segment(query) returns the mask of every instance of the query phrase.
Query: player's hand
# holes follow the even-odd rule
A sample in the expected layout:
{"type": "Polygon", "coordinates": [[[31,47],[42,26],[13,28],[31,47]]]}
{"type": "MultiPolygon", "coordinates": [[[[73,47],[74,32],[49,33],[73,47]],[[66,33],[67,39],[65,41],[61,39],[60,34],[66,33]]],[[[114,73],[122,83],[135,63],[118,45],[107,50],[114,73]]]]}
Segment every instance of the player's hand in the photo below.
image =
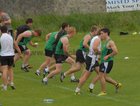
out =
{"type": "Polygon", "coordinates": [[[106,60],[110,57],[108,55],[104,57],[104,60],[106,60]]]}
{"type": "Polygon", "coordinates": [[[38,43],[34,43],[34,47],[38,47],[38,43]]]}
{"type": "Polygon", "coordinates": [[[20,58],[23,59],[23,54],[20,54],[20,58]]]}

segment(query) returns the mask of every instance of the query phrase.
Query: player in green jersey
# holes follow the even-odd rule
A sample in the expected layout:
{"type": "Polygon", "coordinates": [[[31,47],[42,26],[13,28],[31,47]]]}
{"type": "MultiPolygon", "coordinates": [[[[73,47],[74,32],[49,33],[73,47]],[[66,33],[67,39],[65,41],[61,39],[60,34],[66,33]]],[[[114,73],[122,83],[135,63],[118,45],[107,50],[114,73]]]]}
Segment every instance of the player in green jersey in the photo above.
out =
{"type": "Polygon", "coordinates": [[[53,77],[55,75],[60,73],[62,69],[62,63],[65,61],[70,64],[71,64],[71,67],[74,63],[74,61],[71,57],[71,54],[70,56],[68,52],[69,42],[69,38],[73,37],[76,32],[76,29],[74,27],[70,27],[67,34],[65,36],[61,37],[59,41],[58,42],[58,43],[56,47],[55,54],[56,66],[56,70],[52,71],[52,73],[51,71],[49,75],[48,73],[48,76],[43,79],[43,83],[46,84],[47,84],[49,78],[53,77]]]}

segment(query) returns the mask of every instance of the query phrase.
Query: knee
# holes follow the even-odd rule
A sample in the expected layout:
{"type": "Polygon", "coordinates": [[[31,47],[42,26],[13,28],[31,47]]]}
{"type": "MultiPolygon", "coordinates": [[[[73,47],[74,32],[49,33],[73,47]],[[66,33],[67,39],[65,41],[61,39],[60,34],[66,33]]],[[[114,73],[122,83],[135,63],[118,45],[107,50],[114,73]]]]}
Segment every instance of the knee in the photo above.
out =
{"type": "Polygon", "coordinates": [[[25,51],[25,55],[31,56],[31,49],[30,51],[29,49],[25,51]]]}

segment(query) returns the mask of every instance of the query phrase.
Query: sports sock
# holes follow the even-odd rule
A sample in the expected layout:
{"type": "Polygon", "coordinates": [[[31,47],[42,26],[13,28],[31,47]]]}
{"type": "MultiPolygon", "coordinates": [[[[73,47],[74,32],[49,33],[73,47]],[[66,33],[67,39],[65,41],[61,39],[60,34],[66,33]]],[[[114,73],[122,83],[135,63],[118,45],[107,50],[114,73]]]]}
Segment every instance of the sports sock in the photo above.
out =
{"type": "Polygon", "coordinates": [[[71,75],[71,80],[74,80],[75,78],[75,76],[73,75],[71,75]]]}
{"type": "Polygon", "coordinates": [[[78,86],[75,90],[75,92],[80,92],[80,88],[78,86]]]}
{"type": "Polygon", "coordinates": [[[89,88],[92,89],[94,88],[94,84],[92,83],[90,83],[89,88]]]}
{"type": "Polygon", "coordinates": [[[48,78],[45,77],[43,80],[44,81],[48,81],[48,78]]]}
{"type": "Polygon", "coordinates": [[[40,70],[35,71],[38,73],[40,73],[40,70]]]}

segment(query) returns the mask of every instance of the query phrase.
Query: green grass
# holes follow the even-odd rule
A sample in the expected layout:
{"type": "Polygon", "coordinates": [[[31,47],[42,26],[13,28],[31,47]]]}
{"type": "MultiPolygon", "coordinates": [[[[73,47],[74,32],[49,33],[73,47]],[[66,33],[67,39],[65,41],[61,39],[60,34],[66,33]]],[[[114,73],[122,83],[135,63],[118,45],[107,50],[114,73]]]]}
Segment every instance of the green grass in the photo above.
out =
{"type": "Polygon", "coordinates": [[[74,14],[62,16],[51,14],[42,15],[34,16],[23,17],[21,20],[21,18],[13,17],[13,21],[12,22],[14,23],[13,26],[15,28],[21,24],[23,24],[25,19],[29,17],[32,17],[34,21],[34,28],[38,28],[42,29],[44,35],[46,33],[58,30],[61,25],[63,22],[67,22],[71,25],[75,26],[77,30],[77,31],[82,32],[86,32],[90,30],[91,26],[95,24],[97,25],[101,25],[110,28],[112,32],[117,32],[117,33],[121,31],[126,31],[131,32],[136,31],[140,31],[139,24],[140,26],[140,20],[139,22],[140,16],[140,11],[135,11],[131,12],[123,12],[107,13],[103,13],[85,14],[74,14]]]}
{"type": "MultiPolygon", "coordinates": [[[[39,54],[37,55],[33,54],[29,62],[33,65],[33,69],[28,73],[26,73],[20,70],[21,61],[18,61],[14,70],[15,84],[17,89],[14,91],[9,88],[6,92],[0,91],[0,104],[2,104],[2,106],[140,106],[140,100],[139,102],[140,94],[140,90],[139,92],[140,84],[139,85],[140,76],[139,78],[140,73],[139,68],[140,70],[140,62],[139,64],[140,57],[140,53],[139,55],[140,49],[139,50],[140,41],[140,35],[119,36],[115,34],[116,35],[111,35],[112,39],[116,42],[117,45],[119,50],[119,54],[116,56],[115,61],[114,67],[111,73],[110,74],[111,77],[119,81],[120,82],[122,82],[123,86],[117,95],[114,91],[114,87],[112,85],[108,84],[107,85],[107,91],[108,95],[103,97],[99,97],[95,96],[100,92],[100,86],[99,82],[95,87],[94,94],[96,95],[91,94],[87,91],[88,89],[88,85],[93,77],[95,76],[95,72],[93,72],[92,76],[88,80],[82,88],[82,94],[80,95],[74,95],[74,91],[76,87],[77,84],[69,82],[70,78],[68,76],[62,84],[59,80],[59,75],[57,75],[54,79],[50,79],[48,83],[48,85],[43,85],[41,82],[42,77],[37,77],[34,73],[36,72],[35,71],[44,60],[44,55],[39,54]],[[54,103],[47,103],[42,100],[50,98],[54,99],[54,103]],[[129,58],[128,60],[124,60],[125,55],[126,56],[130,57],[129,58]]],[[[84,33],[78,33],[75,37],[70,40],[71,44],[71,50],[77,48],[79,44],[80,39],[84,36],[84,33]]],[[[37,48],[34,48],[30,47],[32,51],[43,51],[45,42],[39,40],[39,45],[41,45],[37,48]]],[[[68,69],[68,65],[64,64],[63,69],[63,70],[67,70],[68,69]]],[[[80,76],[81,72],[79,72],[75,75],[78,77],[80,76]]]]}

